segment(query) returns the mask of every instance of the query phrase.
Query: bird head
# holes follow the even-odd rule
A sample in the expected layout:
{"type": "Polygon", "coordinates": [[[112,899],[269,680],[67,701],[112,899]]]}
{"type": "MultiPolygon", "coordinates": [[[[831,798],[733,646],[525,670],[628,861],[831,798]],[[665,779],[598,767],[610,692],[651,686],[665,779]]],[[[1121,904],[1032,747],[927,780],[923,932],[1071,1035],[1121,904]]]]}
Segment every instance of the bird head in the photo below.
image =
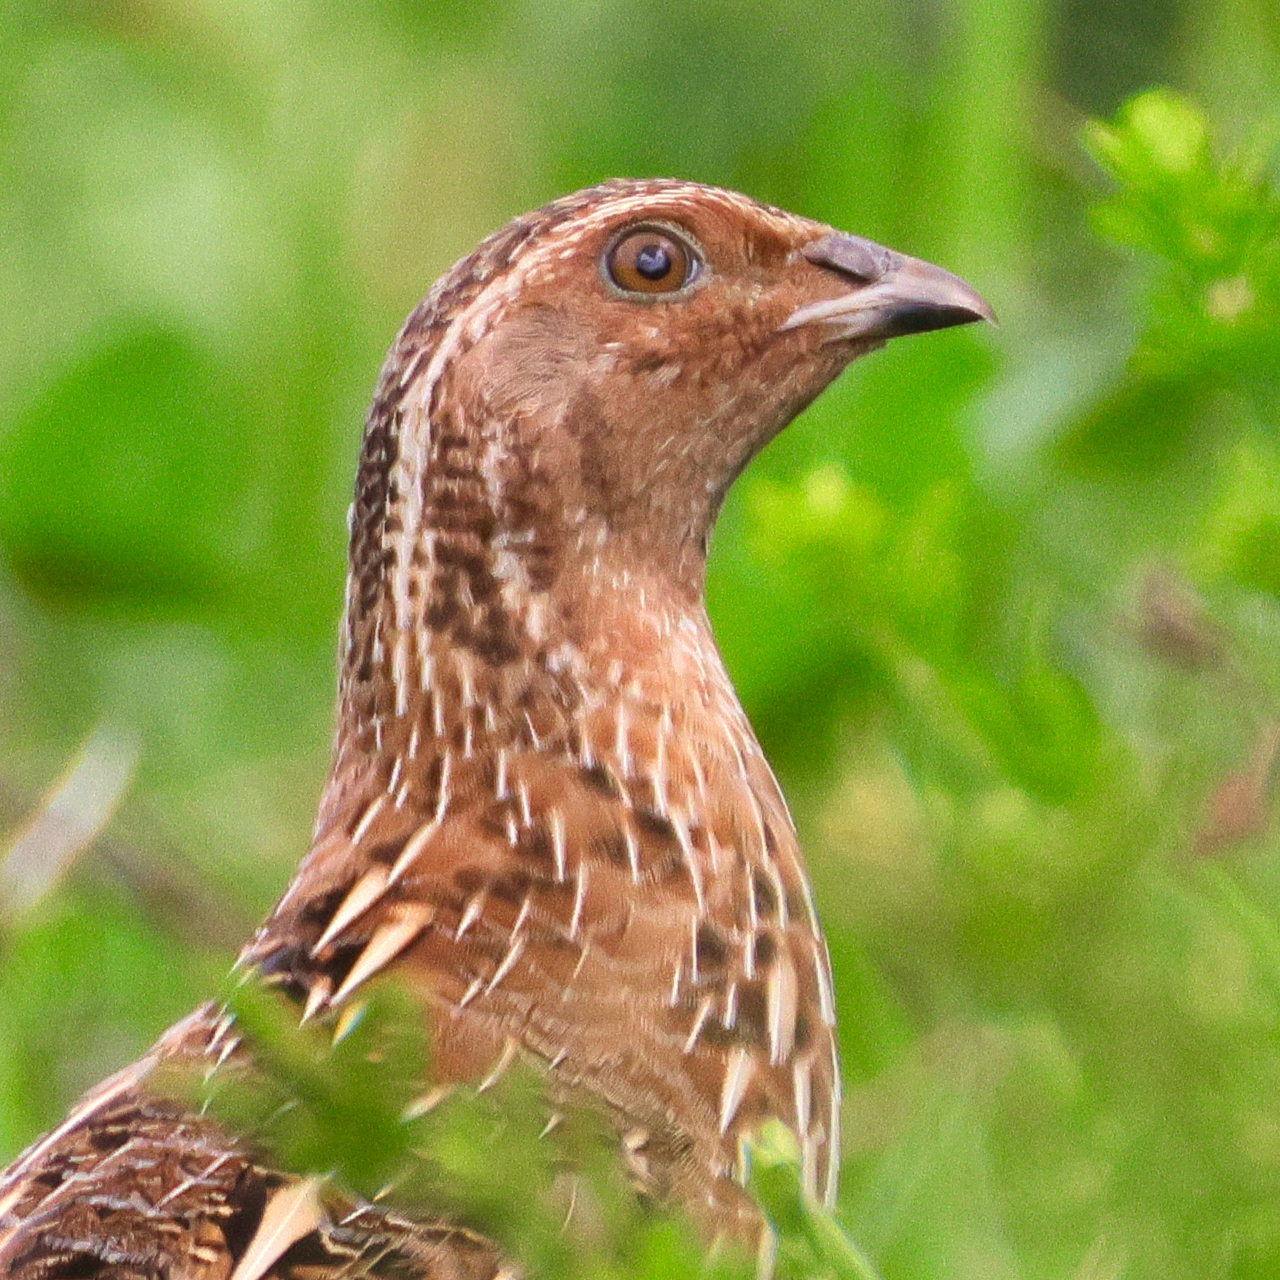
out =
{"type": "MultiPolygon", "coordinates": [[[[422,526],[423,508],[413,493],[431,469],[456,480],[449,518],[468,505],[482,532],[522,518],[545,561],[578,550],[600,564],[622,559],[699,588],[707,541],[723,495],[750,459],[853,360],[896,336],[993,318],[990,308],[968,284],[942,269],[729,191],[671,180],[618,180],[568,196],[507,225],[444,276],[406,325],[388,361],[366,442],[365,479],[398,464],[397,497],[407,504],[398,519],[422,526]]],[[[509,528],[511,554],[518,557],[519,531],[509,528]]]]}

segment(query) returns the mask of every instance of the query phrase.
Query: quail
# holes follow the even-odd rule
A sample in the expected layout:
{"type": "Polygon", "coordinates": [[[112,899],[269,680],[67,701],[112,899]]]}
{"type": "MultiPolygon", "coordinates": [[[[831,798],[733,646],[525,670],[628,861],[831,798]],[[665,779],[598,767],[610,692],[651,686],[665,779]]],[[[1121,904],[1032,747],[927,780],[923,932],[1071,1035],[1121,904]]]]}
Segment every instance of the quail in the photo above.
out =
{"type": "MultiPolygon", "coordinates": [[[[666,180],[615,180],[563,198],[509,223],[446,273],[405,323],[386,360],[366,424],[353,503],[334,756],[309,853],[240,962],[295,997],[302,1018],[333,1016],[374,976],[392,971],[417,1002],[431,1038],[433,1084],[490,1079],[518,1056],[540,1065],[552,1090],[608,1114],[639,1188],[690,1213],[708,1240],[758,1231],[758,1213],[742,1188],[744,1143],[770,1117],[795,1132],[807,1191],[830,1202],[838,1182],[840,1082],[830,965],[791,818],[722,663],[703,605],[708,539],[726,491],[753,457],[851,362],[894,337],[993,317],[975,290],[945,270],[725,190],[666,180]]],[[[336,1208],[309,1183],[287,1178],[217,1124],[164,1099],[151,1082],[159,1063],[243,1055],[230,1018],[210,1006],[173,1030],[145,1060],[102,1086],[0,1178],[0,1273],[26,1280],[132,1280],[493,1276],[502,1265],[489,1245],[457,1226],[412,1222],[359,1204],[336,1208]]]]}

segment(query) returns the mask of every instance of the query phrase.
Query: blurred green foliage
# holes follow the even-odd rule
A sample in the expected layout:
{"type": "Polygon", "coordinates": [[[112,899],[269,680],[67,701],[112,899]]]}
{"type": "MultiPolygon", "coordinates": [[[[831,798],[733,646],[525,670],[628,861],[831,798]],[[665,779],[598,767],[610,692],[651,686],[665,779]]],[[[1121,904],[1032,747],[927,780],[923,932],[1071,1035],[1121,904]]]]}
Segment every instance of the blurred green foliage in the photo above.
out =
{"type": "MultiPolygon", "coordinates": [[[[370,1201],[390,1197],[400,1210],[418,1208],[427,1221],[442,1216],[481,1231],[532,1274],[565,1280],[646,1277],[752,1280],[760,1260],[724,1243],[708,1261],[690,1224],[642,1203],[629,1184],[617,1154],[617,1133],[601,1114],[561,1109],[548,1097],[541,1076],[517,1059],[477,1087],[421,1090],[429,1054],[414,1002],[391,980],[373,986],[335,1020],[299,1027],[295,1006],[251,983],[239,983],[227,996],[252,1057],[209,1077],[173,1074],[160,1085],[168,1096],[184,1097],[272,1152],[280,1167],[302,1175],[323,1171],[326,1194],[345,1193],[370,1201]]],[[[751,1152],[752,1188],[776,1225],[775,1239],[766,1246],[776,1280],[827,1274],[835,1280],[881,1280],[872,1264],[827,1210],[802,1193],[798,1143],[785,1127],[773,1121],[764,1128],[751,1152]]]]}
{"type": "MultiPolygon", "coordinates": [[[[229,1000],[253,1049],[252,1075],[228,1071],[195,1085],[193,1101],[211,1106],[224,1121],[271,1149],[284,1168],[303,1174],[322,1170],[334,1187],[370,1199],[390,1194],[397,1205],[467,1222],[521,1261],[531,1274],[575,1279],[646,1276],[747,1280],[754,1275],[754,1260],[726,1256],[708,1269],[688,1225],[644,1208],[627,1184],[616,1150],[616,1138],[601,1117],[555,1110],[533,1070],[517,1062],[481,1087],[421,1093],[427,1050],[412,1001],[392,983],[381,983],[335,1024],[298,1028],[295,1008],[249,984],[234,989],[229,1000]]],[[[774,1158],[780,1194],[797,1203],[799,1221],[808,1222],[807,1210],[797,1199],[793,1160],[783,1146],[774,1158]]]]}
{"type": "MultiPolygon", "coordinates": [[[[138,775],[104,832],[37,906],[0,922],[0,1158],[56,1120],[70,1099],[206,996],[305,846],[327,750],[347,498],[363,406],[390,335],[436,274],[512,213],[610,173],[666,173],[731,185],[963,271],[997,305],[1003,328],[899,341],[850,372],[762,457],[729,500],[717,538],[710,603],[728,663],[797,812],[834,953],[847,1081],[845,1168],[838,1217],[862,1254],[796,1200],[776,1134],[757,1159],[757,1186],[785,1227],[783,1266],[889,1279],[1272,1277],[1280,1268],[1280,840],[1272,789],[1280,745],[1280,196],[1277,183],[1280,23],[1272,0],[921,0],[693,0],[287,3],[282,0],[12,0],[0,6],[0,825],[0,860],[98,725],[125,732],[143,747],[138,775]]],[[[481,1100],[430,1133],[479,1214],[513,1230],[552,1275],[572,1272],[532,1199],[484,1205],[486,1135],[523,1112],[481,1100]]],[[[602,1192],[619,1216],[580,1274],[679,1275],[682,1236],[602,1192]]],[[[318,1105],[325,1143],[346,1091],[318,1105]]],[[[305,1062],[284,1059],[282,1079],[308,1079],[305,1062]]]]}

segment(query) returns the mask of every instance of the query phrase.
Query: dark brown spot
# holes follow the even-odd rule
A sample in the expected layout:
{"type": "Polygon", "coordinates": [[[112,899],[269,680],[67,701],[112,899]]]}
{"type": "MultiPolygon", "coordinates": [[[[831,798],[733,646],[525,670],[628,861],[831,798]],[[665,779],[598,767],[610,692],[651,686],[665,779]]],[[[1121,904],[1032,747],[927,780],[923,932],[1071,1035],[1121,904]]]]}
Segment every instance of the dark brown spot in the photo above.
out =
{"type": "Polygon", "coordinates": [[[298,913],[299,923],[304,927],[317,927],[322,928],[330,921],[340,905],[350,891],[351,883],[343,887],[337,887],[320,896],[307,900],[298,913]]]}
{"type": "Polygon", "coordinates": [[[263,979],[280,988],[292,1000],[299,1003],[307,996],[317,964],[308,947],[301,945],[279,947],[268,955],[256,959],[256,967],[263,979]]]}
{"type": "Polygon", "coordinates": [[[103,1128],[91,1129],[88,1135],[91,1146],[100,1153],[106,1153],[118,1150],[128,1141],[131,1135],[128,1127],[119,1125],[113,1125],[103,1128]]]}
{"type": "Polygon", "coordinates": [[[468,647],[483,661],[491,667],[501,667],[514,662],[519,656],[520,651],[508,630],[510,619],[504,611],[492,609],[485,613],[484,624],[473,633],[468,647]]]}
{"type": "Polygon", "coordinates": [[[767,1002],[765,990],[760,983],[743,984],[739,989],[737,1025],[738,1041],[749,1044],[764,1045],[767,1033],[767,1002]]]}
{"type": "Polygon", "coordinates": [[[729,952],[729,944],[721,933],[709,923],[704,922],[698,926],[695,938],[695,954],[700,969],[715,970],[723,968],[727,961],[729,952]]]}
{"type": "Polygon", "coordinates": [[[424,808],[434,811],[438,809],[441,801],[444,776],[444,755],[433,756],[427,763],[423,775],[422,803],[424,808]]]}
{"type": "Polygon", "coordinates": [[[813,1034],[811,1021],[807,1015],[802,1012],[797,1015],[795,1022],[794,1035],[795,1050],[799,1053],[803,1053],[809,1049],[813,1041],[813,1034]]]}
{"type": "Polygon", "coordinates": [[[445,631],[459,616],[462,610],[459,603],[448,590],[436,594],[424,612],[424,622],[428,628],[439,631],[445,631]]]}
{"type": "Polygon", "coordinates": [[[751,890],[757,914],[760,919],[771,919],[775,917],[778,905],[777,894],[772,884],[762,875],[753,871],[751,875],[751,890]]]}
{"type": "Polygon", "coordinates": [[[445,461],[437,463],[433,478],[449,480],[458,483],[475,483],[474,469],[468,459],[461,464],[456,464],[445,461]]]}
{"type": "MultiPolygon", "coordinates": [[[[509,801],[491,803],[480,813],[476,820],[477,826],[482,833],[493,839],[505,839],[508,828],[508,819],[514,815],[514,803],[509,801]]],[[[491,781],[486,789],[492,789],[491,781]]]]}
{"type": "Polygon", "coordinates": [[[632,368],[637,373],[649,373],[656,372],[666,367],[671,362],[667,354],[655,351],[651,351],[640,355],[632,362],[632,368]]]}
{"type": "Polygon", "coordinates": [[[598,763],[581,768],[581,775],[583,781],[593,790],[605,797],[611,799],[619,798],[623,792],[618,781],[606,767],[598,763]]]}
{"type": "Polygon", "coordinates": [[[473,867],[462,867],[455,871],[452,878],[454,886],[465,895],[470,896],[480,889],[486,879],[485,874],[473,867]]]}
{"type": "Polygon", "coordinates": [[[637,807],[634,812],[637,822],[643,833],[653,838],[666,843],[677,843],[677,836],[674,826],[666,817],[654,810],[646,807],[637,807]]]}
{"type": "Polygon", "coordinates": [[[221,1226],[232,1261],[238,1261],[242,1257],[258,1229],[266,1206],[268,1190],[265,1180],[254,1171],[246,1168],[242,1172],[229,1198],[235,1211],[221,1226]]]}
{"type": "Polygon", "coordinates": [[[354,940],[336,942],[329,945],[325,971],[332,981],[335,987],[340,987],[350,972],[365,947],[367,937],[354,940]]]}
{"type": "Polygon", "coordinates": [[[550,836],[546,829],[538,823],[520,832],[517,845],[517,852],[527,858],[541,862],[551,862],[553,855],[553,850],[550,836]]]}
{"type": "Polygon", "coordinates": [[[521,904],[527,896],[532,884],[532,878],[528,873],[517,870],[493,879],[489,887],[494,897],[513,905],[521,904]]]}
{"type": "Polygon", "coordinates": [[[489,574],[487,559],[482,554],[459,544],[441,540],[436,544],[435,553],[437,564],[458,569],[462,575],[471,579],[473,592],[477,582],[483,582],[492,590],[496,585],[489,574]]]}
{"type": "Polygon", "coordinates": [[[754,963],[757,968],[767,968],[777,956],[777,943],[771,934],[761,934],[756,936],[753,943],[754,955],[754,963]]]}
{"type": "Polygon", "coordinates": [[[371,862],[381,865],[389,866],[395,863],[408,840],[408,835],[380,842],[367,849],[365,855],[371,862]]]}
{"type": "Polygon", "coordinates": [[[628,866],[630,861],[627,844],[623,836],[616,831],[594,838],[590,846],[592,851],[597,857],[614,865],[621,866],[628,866]]]}
{"type": "Polygon", "coordinates": [[[732,1047],[737,1043],[740,1037],[736,1027],[725,1027],[722,1022],[710,1018],[704,1025],[699,1035],[699,1040],[704,1043],[710,1048],[722,1050],[732,1047]]]}

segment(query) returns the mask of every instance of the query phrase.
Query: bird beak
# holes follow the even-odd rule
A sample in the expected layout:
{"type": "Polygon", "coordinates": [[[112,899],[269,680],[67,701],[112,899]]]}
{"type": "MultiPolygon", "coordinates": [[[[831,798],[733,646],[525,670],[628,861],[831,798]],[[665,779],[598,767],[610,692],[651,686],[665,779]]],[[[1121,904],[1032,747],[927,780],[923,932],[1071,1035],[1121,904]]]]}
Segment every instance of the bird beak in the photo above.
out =
{"type": "Polygon", "coordinates": [[[800,252],[809,262],[828,268],[851,283],[849,292],[798,307],[781,327],[784,331],[816,323],[828,329],[826,340],[880,340],[985,320],[995,322],[995,315],[988,303],[961,278],[929,263],[896,252],[862,238],[834,232],[807,244],[800,252]]]}

